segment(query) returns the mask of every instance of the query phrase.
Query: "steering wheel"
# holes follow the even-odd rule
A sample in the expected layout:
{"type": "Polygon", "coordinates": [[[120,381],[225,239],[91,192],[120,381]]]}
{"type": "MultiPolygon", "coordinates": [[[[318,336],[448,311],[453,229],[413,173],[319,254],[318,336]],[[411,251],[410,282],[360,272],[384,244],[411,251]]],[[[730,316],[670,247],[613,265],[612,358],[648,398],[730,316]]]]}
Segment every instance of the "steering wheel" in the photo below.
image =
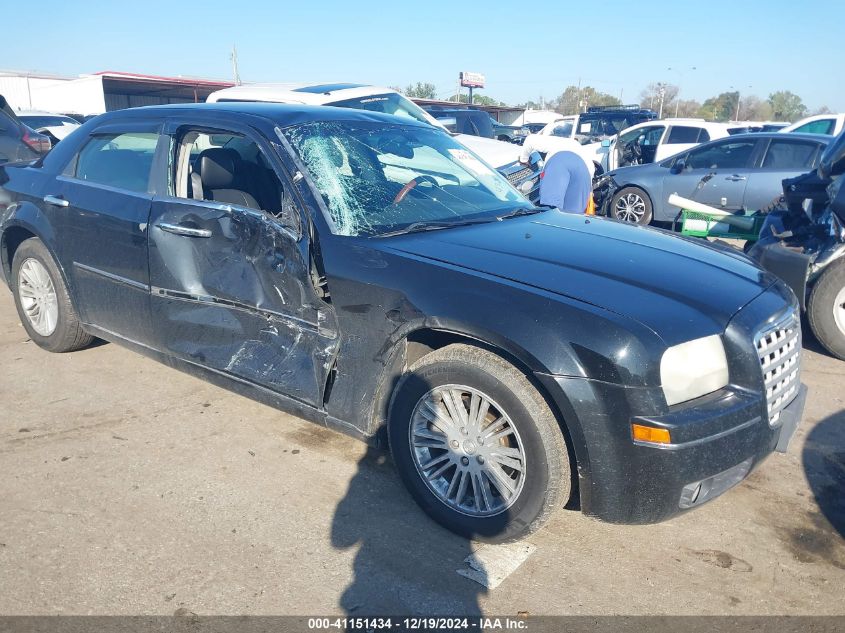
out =
{"type": "Polygon", "coordinates": [[[410,191],[422,182],[428,182],[437,187],[440,187],[437,181],[434,177],[427,175],[420,175],[411,180],[398,192],[393,201],[394,205],[401,203],[410,191]]]}

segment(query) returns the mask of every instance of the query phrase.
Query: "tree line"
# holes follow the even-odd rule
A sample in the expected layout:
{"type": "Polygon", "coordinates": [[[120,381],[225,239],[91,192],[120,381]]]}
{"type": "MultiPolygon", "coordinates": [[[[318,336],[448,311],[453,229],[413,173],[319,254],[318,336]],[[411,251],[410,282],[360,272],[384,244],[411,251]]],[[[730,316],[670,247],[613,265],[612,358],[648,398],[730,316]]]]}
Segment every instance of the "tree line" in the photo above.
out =
{"type": "MultiPolygon", "coordinates": [[[[764,99],[752,94],[743,95],[739,90],[726,91],[700,102],[694,99],[682,99],[679,86],[666,83],[651,83],[640,92],[639,105],[662,113],[662,117],[692,117],[718,121],[786,121],[793,122],[810,114],[818,114],[831,112],[826,106],[811,112],[799,96],[787,90],[774,91],[764,99]]],[[[622,100],[615,96],[598,90],[591,86],[569,85],[557,98],[530,100],[517,105],[522,108],[553,110],[563,115],[576,114],[591,106],[607,106],[622,105],[622,100]]],[[[426,82],[418,82],[403,89],[393,88],[411,98],[437,99],[436,85],[426,82]]],[[[476,91],[473,96],[473,103],[481,105],[508,105],[490,96],[480,94],[476,91]]],[[[468,94],[452,95],[448,100],[468,103],[468,94]]]]}

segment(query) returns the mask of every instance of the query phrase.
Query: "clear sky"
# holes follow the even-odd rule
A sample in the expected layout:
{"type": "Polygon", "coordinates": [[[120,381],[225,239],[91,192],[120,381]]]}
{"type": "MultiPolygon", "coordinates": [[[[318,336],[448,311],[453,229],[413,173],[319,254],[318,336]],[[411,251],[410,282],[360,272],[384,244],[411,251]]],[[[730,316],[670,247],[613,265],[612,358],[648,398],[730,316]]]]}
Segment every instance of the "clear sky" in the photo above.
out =
{"type": "Polygon", "coordinates": [[[30,4],[12,3],[11,15],[20,10],[23,20],[19,27],[6,28],[0,41],[0,69],[27,70],[73,75],[104,70],[231,79],[230,48],[236,44],[242,81],[343,81],[401,86],[417,81],[432,82],[442,97],[453,94],[459,70],[482,72],[488,80],[483,94],[511,103],[559,95],[567,85],[580,81],[633,103],[648,82],[664,81],[681,85],[681,98],[703,99],[731,89],[764,97],[774,90],[787,89],[801,96],[810,111],[824,105],[836,111],[845,111],[845,86],[840,73],[845,53],[845,0],[710,0],[706,2],[601,0],[510,2],[371,2],[367,0],[231,1],[204,0],[200,2],[148,0],[103,2],[48,0],[30,4]]]}

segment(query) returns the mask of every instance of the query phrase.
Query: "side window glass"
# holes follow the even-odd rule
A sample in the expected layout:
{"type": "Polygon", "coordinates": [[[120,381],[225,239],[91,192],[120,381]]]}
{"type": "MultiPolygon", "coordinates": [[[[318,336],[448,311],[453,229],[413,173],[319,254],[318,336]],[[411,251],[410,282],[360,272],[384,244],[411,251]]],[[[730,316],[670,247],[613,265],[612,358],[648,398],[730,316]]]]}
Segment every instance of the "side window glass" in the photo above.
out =
{"type": "Polygon", "coordinates": [[[699,135],[697,142],[702,143],[707,142],[711,140],[711,138],[708,131],[707,130],[702,128],[699,135]]]}
{"type": "Polygon", "coordinates": [[[655,126],[647,129],[645,133],[645,138],[642,145],[650,146],[654,146],[658,145],[663,134],[666,128],[662,126],[655,126]]]}
{"type": "Polygon", "coordinates": [[[748,141],[739,141],[717,144],[691,151],[688,156],[686,163],[687,169],[715,169],[720,168],[731,169],[742,168],[748,166],[756,141],[750,140],[748,141]]]}
{"type": "Polygon", "coordinates": [[[700,130],[699,128],[688,126],[672,126],[665,144],[690,144],[698,142],[700,130]]]}
{"type": "Polygon", "coordinates": [[[810,142],[801,142],[777,139],[771,142],[763,162],[763,168],[778,170],[809,169],[813,163],[818,150],[818,144],[810,142]]]}
{"type": "Polygon", "coordinates": [[[174,180],[175,197],[218,202],[262,210],[277,216],[283,212],[283,187],[274,170],[256,143],[242,135],[227,133],[213,133],[202,131],[186,131],[177,146],[176,176],[174,180]]]}
{"type": "Polygon", "coordinates": [[[832,119],[823,119],[810,122],[796,128],[793,132],[810,133],[832,135],[835,125],[835,121],[832,119]]]}
{"type": "Polygon", "coordinates": [[[81,150],[76,158],[71,162],[76,164],[74,176],[78,179],[136,192],[147,192],[151,168],[159,135],[155,133],[130,132],[121,134],[95,135],[81,150]]]}

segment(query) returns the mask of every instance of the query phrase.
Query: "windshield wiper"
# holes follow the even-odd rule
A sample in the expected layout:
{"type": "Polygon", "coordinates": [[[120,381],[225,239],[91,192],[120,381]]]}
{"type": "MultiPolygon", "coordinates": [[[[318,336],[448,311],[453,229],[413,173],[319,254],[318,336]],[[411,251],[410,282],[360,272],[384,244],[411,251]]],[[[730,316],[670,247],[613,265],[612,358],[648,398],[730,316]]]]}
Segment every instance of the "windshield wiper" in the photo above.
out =
{"type": "Polygon", "coordinates": [[[548,209],[540,207],[519,207],[509,212],[496,216],[496,220],[500,221],[514,217],[537,214],[547,211],[548,209]]]}
{"type": "Polygon", "coordinates": [[[492,217],[480,218],[469,220],[449,222],[432,222],[418,221],[402,228],[392,231],[377,234],[373,237],[388,237],[412,233],[437,230],[496,221],[499,219],[497,215],[492,217]]]}

